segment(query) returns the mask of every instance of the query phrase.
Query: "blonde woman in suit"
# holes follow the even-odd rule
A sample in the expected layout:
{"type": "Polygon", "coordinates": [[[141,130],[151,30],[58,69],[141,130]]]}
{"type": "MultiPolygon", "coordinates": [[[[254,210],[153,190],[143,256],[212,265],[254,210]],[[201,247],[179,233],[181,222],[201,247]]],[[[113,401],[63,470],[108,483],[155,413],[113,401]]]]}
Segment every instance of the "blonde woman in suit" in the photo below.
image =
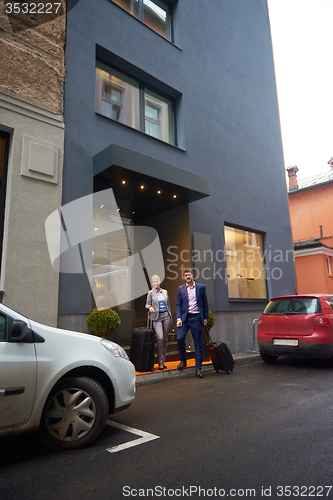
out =
{"type": "Polygon", "coordinates": [[[159,370],[164,370],[166,367],[165,363],[167,348],[169,328],[172,323],[171,309],[167,290],[160,288],[161,281],[158,275],[153,275],[151,279],[151,283],[153,287],[148,293],[146,303],[146,309],[148,309],[150,316],[153,322],[154,328],[157,338],[157,345],[159,366],[159,370]]]}

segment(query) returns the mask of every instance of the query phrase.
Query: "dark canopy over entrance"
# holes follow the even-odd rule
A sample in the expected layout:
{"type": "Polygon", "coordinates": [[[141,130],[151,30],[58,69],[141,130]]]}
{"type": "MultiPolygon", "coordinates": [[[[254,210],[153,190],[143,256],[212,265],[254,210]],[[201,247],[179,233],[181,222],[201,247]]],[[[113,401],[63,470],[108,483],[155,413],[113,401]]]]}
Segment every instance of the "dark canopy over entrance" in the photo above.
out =
{"type": "Polygon", "coordinates": [[[152,216],[157,215],[208,196],[210,195],[209,179],[202,176],[128,149],[115,144],[113,144],[94,156],[94,192],[112,187],[120,209],[122,216],[136,224],[152,216]]]}

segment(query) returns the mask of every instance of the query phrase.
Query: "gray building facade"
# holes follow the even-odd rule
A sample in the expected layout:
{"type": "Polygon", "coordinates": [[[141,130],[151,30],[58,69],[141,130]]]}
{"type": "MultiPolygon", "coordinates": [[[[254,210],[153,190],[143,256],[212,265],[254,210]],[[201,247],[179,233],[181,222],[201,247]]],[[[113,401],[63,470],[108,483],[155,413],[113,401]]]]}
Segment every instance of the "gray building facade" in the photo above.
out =
{"type": "MultiPolygon", "coordinates": [[[[183,283],[182,272],[184,267],[194,267],[196,279],[207,287],[210,308],[217,319],[211,334],[214,340],[226,340],[234,352],[253,349],[252,321],[260,315],[268,300],[273,296],[294,292],[295,273],[269,20],[266,0],[208,0],[116,0],[81,0],[67,12],[65,107],[65,142],[63,184],[63,206],[84,196],[112,188],[124,227],[151,227],[157,232],[164,259],[165,276],[162,286],[168,288],[174,313],[178,286],[183,283]]],[[[85,316],[97,305],[86,273],[60,273],[58,326],[85,330],[85,316]]],[[[122,318],[122,325],[114,339],[127,347],[133,326],[145,323],[145,290],[142,294],[115,306],[122,318]]],[[[100,265],[109,276],[124,273],[124,261],[131,253],[130,244],[111,249],[109,241],[91,248],[92,267],[100,265]]],[[[140,259],[144,275],[148,278],[154,271],[147,260],[140,259]]]]}

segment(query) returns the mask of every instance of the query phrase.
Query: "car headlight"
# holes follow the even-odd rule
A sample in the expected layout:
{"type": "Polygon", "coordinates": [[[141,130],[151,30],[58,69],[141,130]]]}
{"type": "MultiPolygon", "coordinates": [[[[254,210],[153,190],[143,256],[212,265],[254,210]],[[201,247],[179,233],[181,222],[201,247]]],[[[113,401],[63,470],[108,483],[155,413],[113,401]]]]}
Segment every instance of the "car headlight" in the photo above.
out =
{"type": "Polygon", "coordinates": [[[112,354],[116,357],[120,357],[124,359],[129,360],[129,358],[127,354],[123,348],[117,344],[111,341],[106,339],[101,339],[101,344],[112,354]]]}

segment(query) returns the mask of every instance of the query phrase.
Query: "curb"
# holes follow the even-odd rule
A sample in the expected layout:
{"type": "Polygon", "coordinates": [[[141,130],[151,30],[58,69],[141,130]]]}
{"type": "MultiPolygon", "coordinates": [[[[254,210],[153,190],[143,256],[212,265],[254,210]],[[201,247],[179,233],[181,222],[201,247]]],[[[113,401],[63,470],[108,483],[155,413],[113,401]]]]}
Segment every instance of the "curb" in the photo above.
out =
{"type": "MultiPolygon", "coordinates": [[[[194,367],[188,367],[181,370],[176,369],[159,372],[155,372],[136,375],[136,385],[140,385],[157,382],[164,380],[172,380],[181,377],[194,377],[194,367]]],[[[249,353],[241,353],[233,355],[235,362],[236,366],[238,366],[254,362],[261,361],[261,356],[256,352],[249,353]]],[[[214,371],[213,364],[207,364],[202,366],[202,372],[204,373],[214,371]]]]}

